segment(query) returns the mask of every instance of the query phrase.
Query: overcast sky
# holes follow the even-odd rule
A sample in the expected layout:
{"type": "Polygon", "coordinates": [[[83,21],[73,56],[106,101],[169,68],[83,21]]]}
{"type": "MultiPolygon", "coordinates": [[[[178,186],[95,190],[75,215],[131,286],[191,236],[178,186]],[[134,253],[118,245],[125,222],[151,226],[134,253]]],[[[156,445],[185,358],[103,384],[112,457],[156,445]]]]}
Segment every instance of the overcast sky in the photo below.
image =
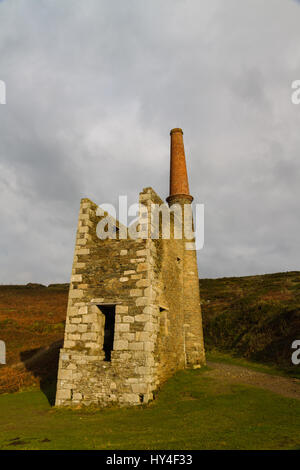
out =
{"type": "Polygon", "coordinates": [[[0,190],[1,194],[0,283],[68,282],[70,276],[80,198],[89,197],[98,204],[116,201],[118,196],[127,194],[130,203],[136,202],[142,187],[151,186],[164,198],[168,195],[169,161],[169,130],[174,127],[183,127],[191,193],[197,203],[205,203],[205,247],[199,254],[199,277],[239,276],[281,271],[300,270],[300,225],[299,210],[300,188],[300,107],[291,103],[291,82],[300,78],[300,3],[293,0],[47,0],[2,0],[0,4],[0,79],[6,82],[8,104],[0,106],[0,190]]]}

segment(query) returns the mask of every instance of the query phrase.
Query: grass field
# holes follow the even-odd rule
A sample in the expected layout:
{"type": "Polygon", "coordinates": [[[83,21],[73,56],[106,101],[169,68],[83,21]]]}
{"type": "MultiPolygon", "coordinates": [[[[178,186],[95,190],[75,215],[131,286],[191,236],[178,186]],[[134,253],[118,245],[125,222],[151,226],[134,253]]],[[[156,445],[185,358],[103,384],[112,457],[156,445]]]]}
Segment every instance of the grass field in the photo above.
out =
{"type": "Polygon", "coordinates": [[[235,385],[226,385],[205,376],[205,370],[178,372],[162,389],[154,403],[144,407],[98,410],[91,408],[77,410],[59,409],[51,408],[45,395],[38,390],[0,395],[0,449],[175,449],[300,449],[300,407],[299,400],[285,398],[257,388],[235,385]]]}

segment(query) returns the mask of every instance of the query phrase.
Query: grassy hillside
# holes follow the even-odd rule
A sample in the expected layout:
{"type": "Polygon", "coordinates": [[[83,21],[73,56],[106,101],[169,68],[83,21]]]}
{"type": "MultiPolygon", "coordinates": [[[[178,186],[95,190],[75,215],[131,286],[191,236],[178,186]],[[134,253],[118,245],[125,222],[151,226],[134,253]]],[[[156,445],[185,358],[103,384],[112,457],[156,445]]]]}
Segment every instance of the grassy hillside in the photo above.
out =
{"type": "MultiPolygon", "coordinates": [[[[292,341],[300,338],[300,272],[292,272],[239,278],[201,279],[200,284],[204,325],[205,344],[208,351],[216,349],[253,360],[279,366],[294,373],[297,368],[290,363],[292,341]]],[[[0,366],[0,393],[15,391],[38,382],[47,391],[48,384],[55,381],[57,372],[58,351],[63,337],[67,303],[68,284],[54,285],[47,287],[36,284],[30,284],[26,286],[0,286],[0,339],[6,341],[7,351],[7,366],[0,366]],[[31,359],[40,349],[54,345],[49,351],[37,358],[31,359]]]]}
{"type": "MultiPolygon", "coordinates": [[[[299,449],[299,400],[280,395],[248,384],[241,385],[209,368],[181,371],[169,380],[159,392],[156,400],[147,406],[136,408],[114,408],[102,410],[91,408],[73,410],[53,408],[59,348],[62,342],[67,303],[68,285],[53,285],[49,287],[33,284],[26,286],[0,286],[0,338],[7,344],[7,365],[0,368],[0,449],[205,449],[299,449]],[[17,393],[8,393],[23,389],[28,389],[17,393]]],[[[279,365],[287,370],[290,364],[290,344],[300,332],[299,318],[300,294],[300,273],[284,273],[262,276],[211,280],[205,279],[200,281],[206,348],[217,359],[229,361],[224,351],[239,356],[279,365]]],[[[237,359],[247,365],[246,359],[237,359]]],[[[237,378],[234,371],[232,377],[237,378]]]]}
{"type": "Polygon", "coordinates": [[[266,275],[215,279],[201,279],[200,283],[204,329],[205,344],[208,351],[215,349],[244,357],[248,359],[279,366],[292,373],[296,373],[296,367],[291,365],[291,344],[296,339],[300,339],[300,272],[286,272],[266,275]]]}

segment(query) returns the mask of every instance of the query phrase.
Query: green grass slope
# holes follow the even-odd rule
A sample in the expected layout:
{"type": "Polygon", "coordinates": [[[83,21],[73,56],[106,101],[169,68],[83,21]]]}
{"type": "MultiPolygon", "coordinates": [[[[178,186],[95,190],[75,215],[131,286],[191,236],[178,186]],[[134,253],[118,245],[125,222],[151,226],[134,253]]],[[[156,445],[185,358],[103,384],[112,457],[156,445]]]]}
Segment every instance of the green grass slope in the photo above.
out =
{"type": "Polygon", "coordinates": [[[299,400],[285,398],[263,390],[246,386],[230,385],[205,376],[205,369],[200,370],[188,370],[178,373],[167,382],[154,402],[147,406],[131,408],[97,410],[92,408],[73,410],[51,408],[44,394],[39,391],[31,391],[0,395],[0,449],[150,449],[299,449],[300,419],[300,411],[299,400]]]}

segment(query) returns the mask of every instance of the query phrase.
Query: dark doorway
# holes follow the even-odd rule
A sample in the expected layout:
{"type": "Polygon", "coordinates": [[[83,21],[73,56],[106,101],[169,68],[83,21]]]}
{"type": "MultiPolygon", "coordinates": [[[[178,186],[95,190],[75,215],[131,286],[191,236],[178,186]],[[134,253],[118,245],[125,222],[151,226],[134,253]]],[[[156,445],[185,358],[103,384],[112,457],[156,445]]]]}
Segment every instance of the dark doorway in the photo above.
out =
{"type": "Polygon", "coordinates": [[[115,305],[102,305],[98,306],[105,317],[104,332],[104,336],[103,349],[105,353],[105,361],[111,361],[111,352],[113,349],[114,338],[115,324],[115,305]]]}

